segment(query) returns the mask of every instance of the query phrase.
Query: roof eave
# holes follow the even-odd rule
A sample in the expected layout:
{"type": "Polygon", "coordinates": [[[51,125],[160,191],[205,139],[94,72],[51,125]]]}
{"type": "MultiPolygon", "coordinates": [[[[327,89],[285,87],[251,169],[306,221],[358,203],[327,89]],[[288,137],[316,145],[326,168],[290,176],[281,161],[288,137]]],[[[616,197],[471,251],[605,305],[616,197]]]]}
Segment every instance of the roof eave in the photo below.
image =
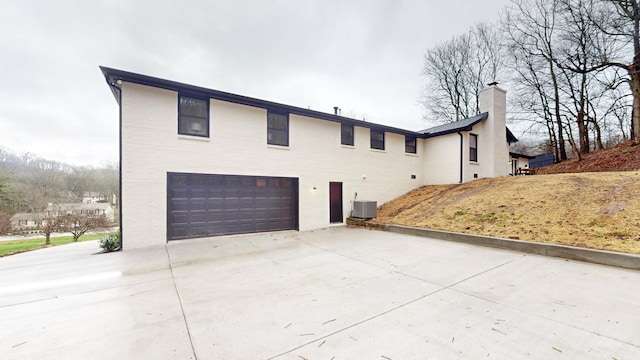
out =
{"type": "Polygon", "coordinates": [[[368,128],[417,137],[422,137],[422,133],[364,121],[327,113],[269,101],[201,87],[145,75],[138,74],[121,70],[99,66],[117,101],[119,97],[115,88],[118,80],[143,85],[156,87],[192,95],[213,98],[219,100],[245,105],[270,109],[281,109],[293,114],[368,128]]]}

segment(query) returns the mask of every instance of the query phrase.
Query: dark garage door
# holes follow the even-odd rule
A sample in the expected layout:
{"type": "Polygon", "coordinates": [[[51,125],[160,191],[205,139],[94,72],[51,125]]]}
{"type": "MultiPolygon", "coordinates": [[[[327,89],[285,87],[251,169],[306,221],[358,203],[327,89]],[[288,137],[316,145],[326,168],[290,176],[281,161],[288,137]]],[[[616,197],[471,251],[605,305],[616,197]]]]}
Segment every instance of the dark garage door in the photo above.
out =
{"type": "Polygon", "coordinates": [[[298,229],[298,179],[294,178],[180,173],[168,173],[167,183],[168,191],[167,236],[169,240],[236,234],[298,229]]]}

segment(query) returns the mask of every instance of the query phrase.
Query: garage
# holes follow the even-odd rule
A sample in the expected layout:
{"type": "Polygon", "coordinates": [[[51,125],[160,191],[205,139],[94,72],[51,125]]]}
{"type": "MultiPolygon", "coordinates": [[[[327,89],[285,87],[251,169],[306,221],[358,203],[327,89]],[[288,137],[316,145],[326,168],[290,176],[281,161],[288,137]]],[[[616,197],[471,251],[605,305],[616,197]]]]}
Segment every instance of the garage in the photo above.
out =
{"type": "Polygon", "coordinates": [[[298,178],[210,174],[176,173],[167,173],[167,240],[174,240],[235,234],[240,234],[298,229],[298,178]]]}

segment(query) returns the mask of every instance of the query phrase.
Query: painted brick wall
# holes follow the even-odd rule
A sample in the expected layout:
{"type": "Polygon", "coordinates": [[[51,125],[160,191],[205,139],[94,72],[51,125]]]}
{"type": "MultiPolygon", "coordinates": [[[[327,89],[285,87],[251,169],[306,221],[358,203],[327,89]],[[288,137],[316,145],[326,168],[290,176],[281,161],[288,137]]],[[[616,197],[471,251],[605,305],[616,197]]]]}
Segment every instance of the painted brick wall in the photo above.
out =
{"type": "Polygon", "coordinates": [[[404,154],[404,135],[385,133],[385,151],[371,150],[369,128],[355,127],[355,145],[351,147],[340,145],[340,124],[296,115],[290,115],[289,147],[267,146],[266,109],[258,108],[215,100],[210,100],[210,137],[206,139],[177,135],[177,106],[178,96],[177,92],[124,82],[122,86],[122,207],[123,245],[127,249],[166,243],[167,198],[166,172],[182,172],[216,174],[282,176],[299,178],[299,230],[315,229],[329,226],[329,181],[343,182],[343,206],[345,218],[349,213],[355,192],[360,200],[375,200],[380,205],[426,183],[424,158],[426,149],[424,140],[418,139],[418,154],[404,154]]]}

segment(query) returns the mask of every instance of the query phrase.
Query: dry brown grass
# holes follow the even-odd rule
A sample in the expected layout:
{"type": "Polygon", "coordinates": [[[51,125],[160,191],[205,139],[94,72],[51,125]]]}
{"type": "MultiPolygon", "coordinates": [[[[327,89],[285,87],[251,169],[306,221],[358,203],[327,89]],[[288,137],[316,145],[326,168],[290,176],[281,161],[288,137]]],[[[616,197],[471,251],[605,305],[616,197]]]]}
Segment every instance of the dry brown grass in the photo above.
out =
{"type": "Polygon", "coordinates": [[[559,244],[630,253],[640,254],[640,176],[637,171],[624,172],[611,172],[559,174],[482,179],[463,184],[422,187],[382,206],[374,222],[388,223],[540,242],[559,244]]]}

